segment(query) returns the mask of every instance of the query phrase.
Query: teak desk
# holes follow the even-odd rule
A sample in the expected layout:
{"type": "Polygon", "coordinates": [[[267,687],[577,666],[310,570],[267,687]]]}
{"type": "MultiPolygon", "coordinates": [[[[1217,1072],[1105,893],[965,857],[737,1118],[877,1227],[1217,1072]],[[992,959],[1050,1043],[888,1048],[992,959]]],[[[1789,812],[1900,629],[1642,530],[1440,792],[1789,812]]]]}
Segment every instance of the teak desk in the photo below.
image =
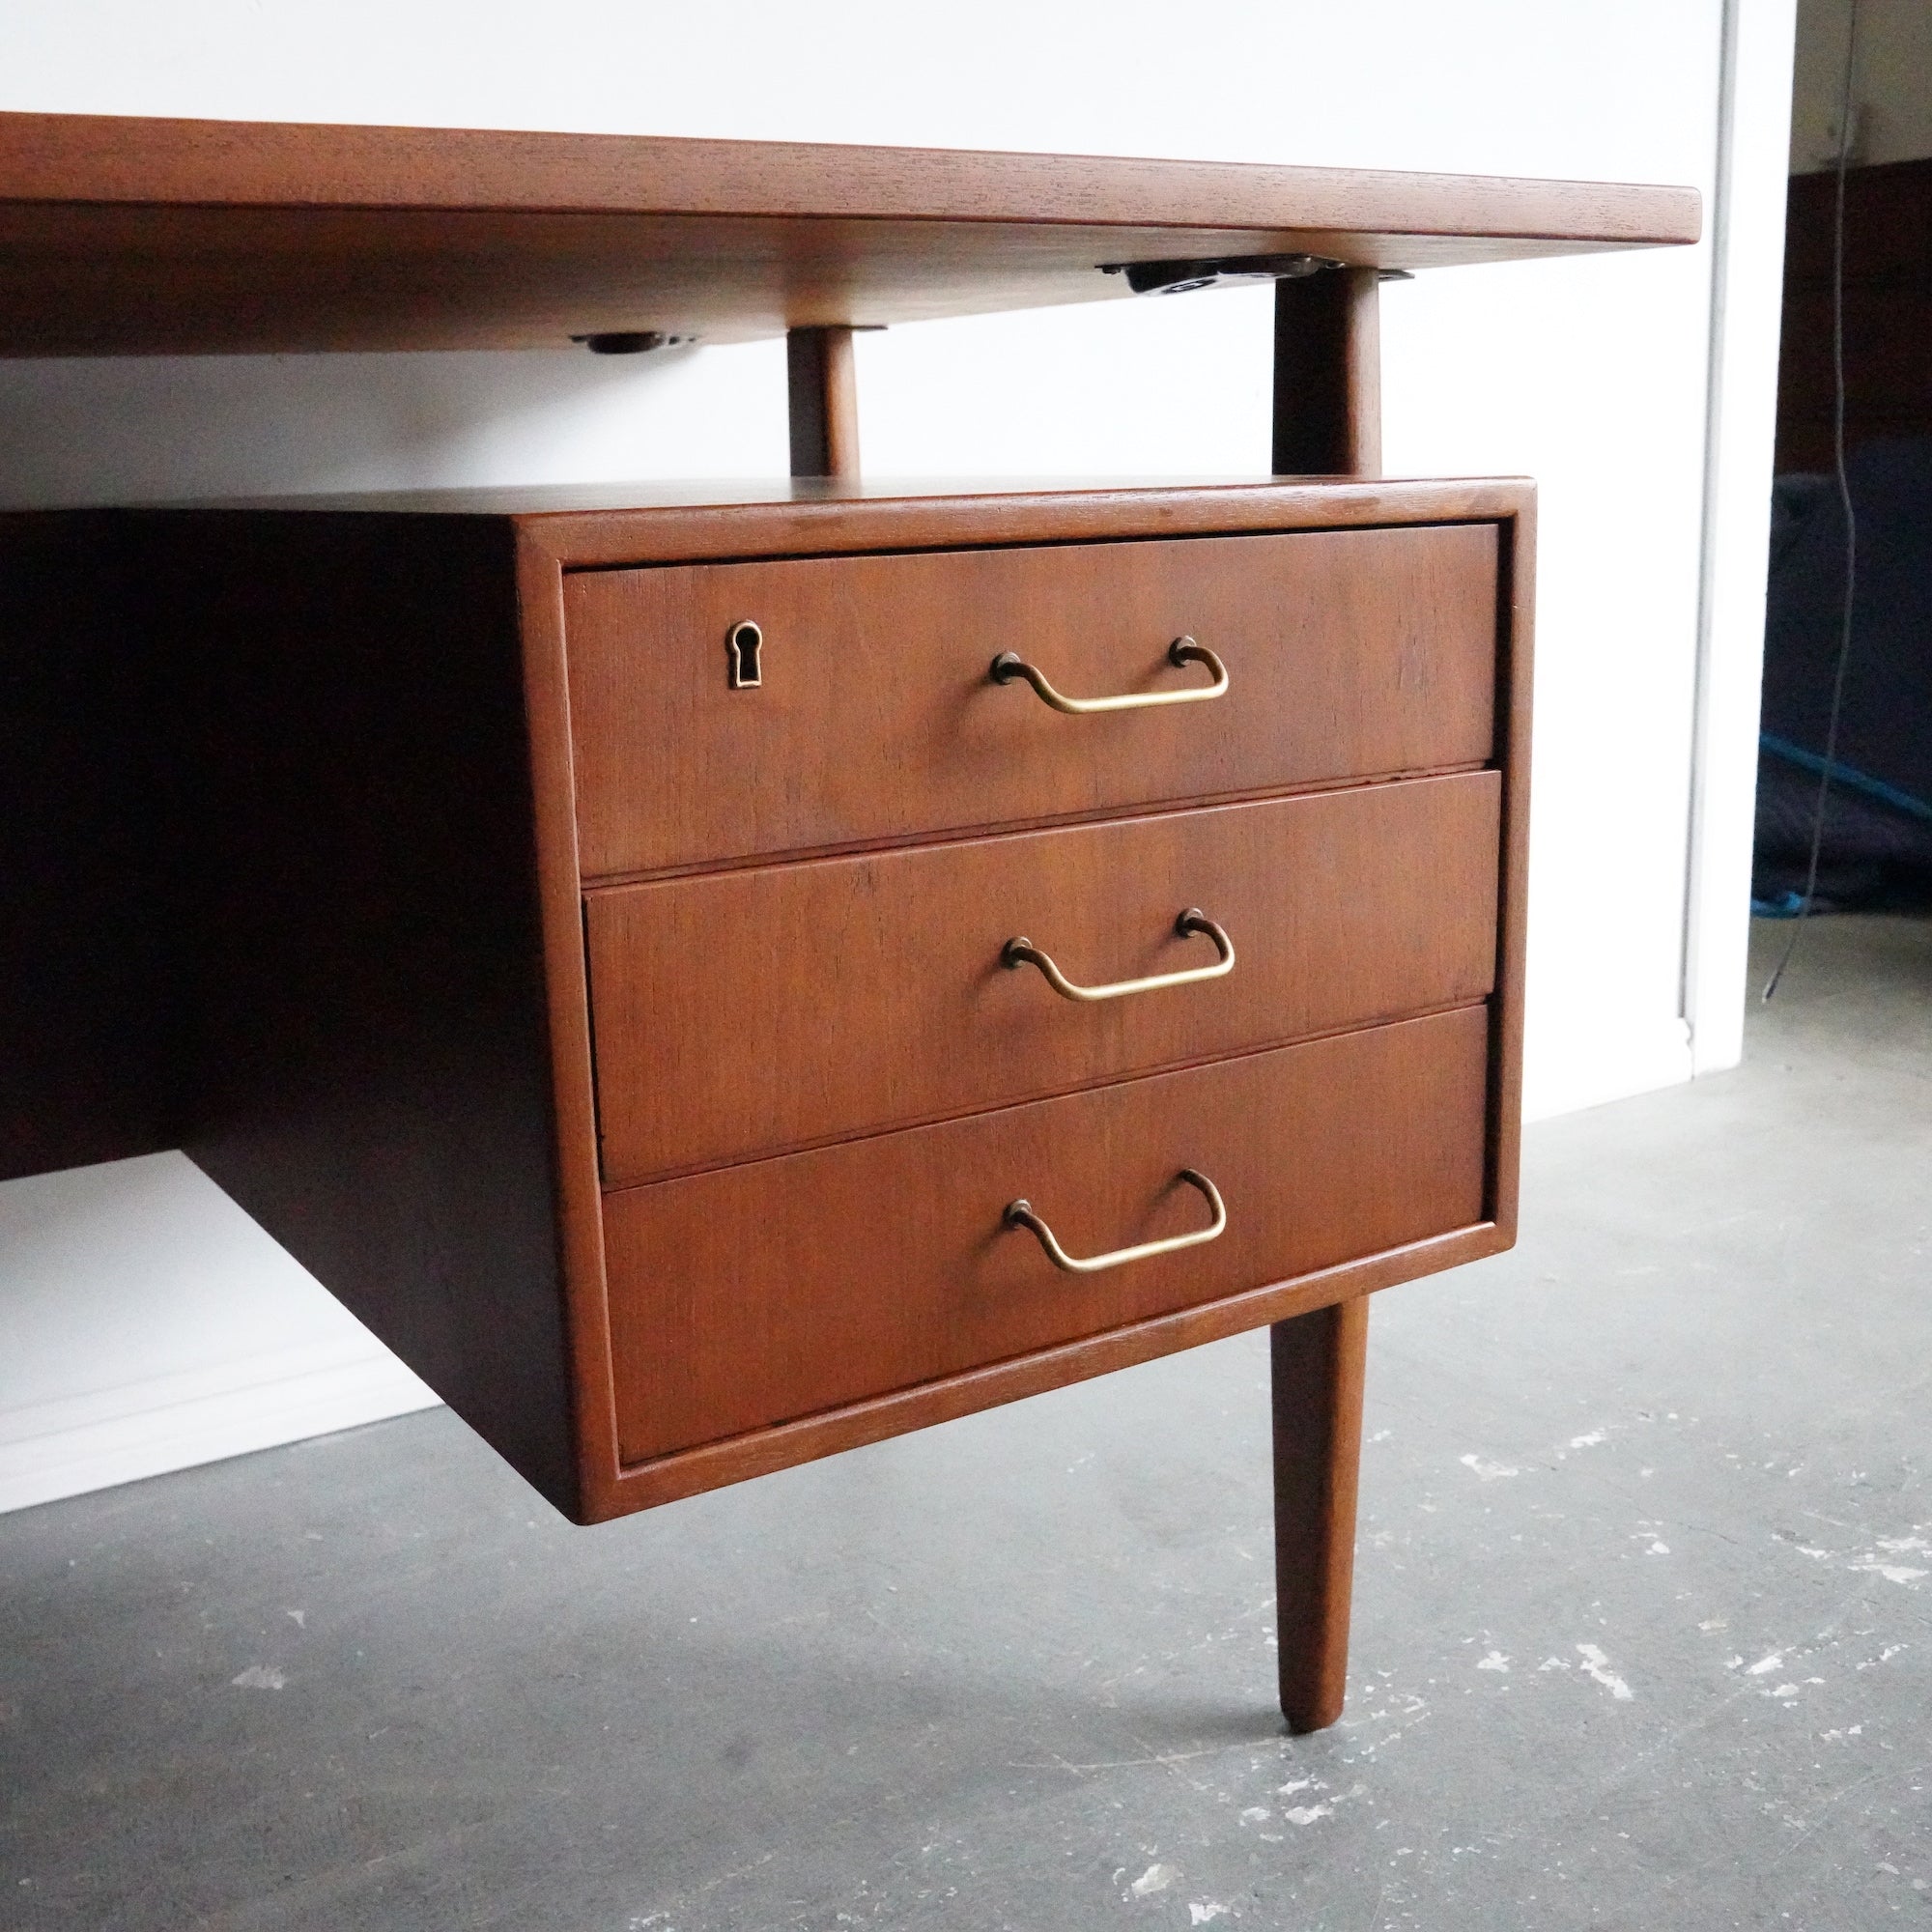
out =
{"type": "Polygon", "coordinates": [[[589,1522],[1271,1322],[1283,1712],[1297,1730],[1329,1724],[1342,1707],[1368,1292],[1508,1246],[1516,1214],[1532,554],[1528,484],[1377,480],[1377,279],[1436,265],[1695,240],[1692,190],[1155,161],[577,136],[0,115],[0,355],[66,355],[722,342],[789,332],[794,481],[754,490],[513,491],[202,510],[22,513],[0,521],[0,1172],[17,1175],[181,1145],[567,1515],[589,1522]],[[1225,486],[878,490],[858,483],[852,328],[1258,276],[1278,289],[1273,479],[1225,486]]]}

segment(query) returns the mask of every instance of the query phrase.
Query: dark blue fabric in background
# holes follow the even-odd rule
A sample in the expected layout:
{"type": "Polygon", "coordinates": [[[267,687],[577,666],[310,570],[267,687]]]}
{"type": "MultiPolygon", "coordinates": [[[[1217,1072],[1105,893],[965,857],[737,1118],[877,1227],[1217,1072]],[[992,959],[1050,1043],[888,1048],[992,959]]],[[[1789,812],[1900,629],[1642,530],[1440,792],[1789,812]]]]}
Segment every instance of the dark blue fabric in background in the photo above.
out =
{"type": "MultiPolygon", "coordinates": [[[[1814,907],[1920,903],[1932,896],[1932,437],[1876,440],[1852,453],[1847,473],[1858,526],[1858,580],[1851,646],[1814,907]]],[[[1753,890],[1760,911],[1795,910],[1803,892],[1839,643],[1845,559],[1845,526],[1835,481],[1827,475],[1781,476],[1775,485],[1753,890]]]]}

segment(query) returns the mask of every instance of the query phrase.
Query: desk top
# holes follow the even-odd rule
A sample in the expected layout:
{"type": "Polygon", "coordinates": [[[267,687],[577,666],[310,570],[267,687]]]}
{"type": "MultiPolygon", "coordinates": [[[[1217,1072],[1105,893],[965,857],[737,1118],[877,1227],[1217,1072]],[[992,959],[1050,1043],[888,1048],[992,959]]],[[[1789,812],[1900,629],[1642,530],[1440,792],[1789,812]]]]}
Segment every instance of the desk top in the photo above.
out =
{"type": "Polygon", "coordinates": [[[0,113],[0,355],[39,355],[565,347],[575,335],[651,330],[722,342],[771,336],[801,324],[870,325],[1127,297],[1125,278],[1103,266],[1302,252],[1360,266],[1411,269],[1695,242],[1701,202],[1694,188],[1191,161],[629,136],[0,113]]]}

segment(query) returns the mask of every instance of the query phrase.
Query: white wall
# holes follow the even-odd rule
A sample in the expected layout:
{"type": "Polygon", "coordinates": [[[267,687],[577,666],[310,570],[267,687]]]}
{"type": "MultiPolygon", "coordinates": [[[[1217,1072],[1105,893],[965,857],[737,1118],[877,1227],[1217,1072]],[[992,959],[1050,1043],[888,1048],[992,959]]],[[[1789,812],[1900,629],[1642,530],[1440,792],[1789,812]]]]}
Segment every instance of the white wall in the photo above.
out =
{"type": "MultiPolygon", "coordinates": [[[[898,0],[740,0],[687,10],[600,9],[537,37],[505,0],[14,0],[0,15],[0,107],[988,146],[1686,183],[1711,189],[1719,129],[1722,0],[1363,0],[1342,9],[1321,0],[989,0],[971,9],[915,9],[898,0]]],[[[1552,1113],[1689,1076],[1683,987],[1711,334],[1711,256],[1703,247],[1653,255],[1440,271],[1386,292],[1385,445],[1389,473],[1534,473],[1543,492],[1528,1070],[1531,1112],[1552,1113]]],[[[629,364],[548,355],[0,364],[0,501],[27,503],[287,488],[773,472],[783,464],[781,353],[758,344],[629,364]]],[[[872,474],[1253,473],[1265,468],[1269,298],[1246,292],[911,327],[861,340],[862,437],[872,474]]],[[[132,1356],[185,1334],[191,1301],[203,1369],[247,1386],[262,1322],[300,1299],[285,1264],[207,1241],[209,1203],[177,1170],[151,1169],[131,1249],[125,1169],[0,1189],[0,1416],[21,1406],[23,1334],[30,1401],[82,1398],[79,1334],[21,1314],[21,1279],[87,1280],[86,1335],[114,1330],[132,1356]]],[[[301,1334],[321,1351],[363,1347],[346,1318],[301,1334]]]]}
{"type": "Polygon", "coordinates": [[[180,1153],[165,1153],[7,1183],[0,1201],[0,1511],[428,1406],[436,1398],[180,1153]]]}

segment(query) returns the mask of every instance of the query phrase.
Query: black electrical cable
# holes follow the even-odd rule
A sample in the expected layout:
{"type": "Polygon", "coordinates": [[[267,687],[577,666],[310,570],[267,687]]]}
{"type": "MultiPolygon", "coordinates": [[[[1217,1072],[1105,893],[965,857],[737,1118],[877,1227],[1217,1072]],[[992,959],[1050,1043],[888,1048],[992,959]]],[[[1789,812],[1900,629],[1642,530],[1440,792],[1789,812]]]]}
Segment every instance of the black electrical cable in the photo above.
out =
{"type": "Polygon", "coordinates": [[[1845,559],[1840,631],[1826,738],[1813,816],[1805,887],[1782,953],[1763,990],[1762,1001],[1770,1001],[1790,963],[1815,895],[1829,794],[1833,775],[1844,692],[1851,652],[1857,574],[1857,525],[1849,486],[1846,457],[1846,397],[1843,321],[1846,181],[1852,144],[1853,102],[1858,43],[1858,0],[1849,0],[1845,65],[1840,98],[1835,173],[1833,298],[1833,439],[1834,473],[1845,528],[1845,559]]]}

